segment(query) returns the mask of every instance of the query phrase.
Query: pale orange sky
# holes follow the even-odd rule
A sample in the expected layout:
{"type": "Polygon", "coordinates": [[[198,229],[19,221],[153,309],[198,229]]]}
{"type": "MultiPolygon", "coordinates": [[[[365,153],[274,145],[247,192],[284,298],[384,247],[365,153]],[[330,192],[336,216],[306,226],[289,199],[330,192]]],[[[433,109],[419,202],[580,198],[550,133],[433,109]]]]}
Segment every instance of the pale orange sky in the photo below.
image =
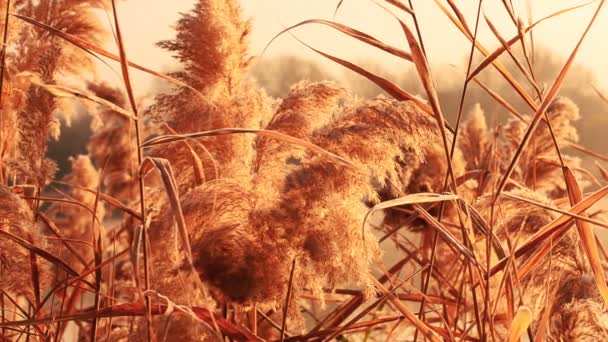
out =
{"type": "MultiPolygon", "coordinates": [[[[193,6],[194,0],[129,0],[121,3],[119,10],[129,58],[138,63],[160,71],[165,71],[176,67],[170,55],[154,46],[155,41],[172,37],[173,31],[171,27],[181,12],[189,10],[193,6]]],[[[271,38],[285,27],[306,19],[316,18],[331,19],[337,0],[243,0],[242,5],[246,15],[254,20],[251,51],[252,55],[258,55],[271,38]]],[[[419,18],[429,58],[432,64],[460,64],[470,48],[469,44],[431,0],[414,0],[414,5],[419,18]]],[[[396,72],[408,63],[376,50],[323,26],[308,26],[293,31],[297,36],[318,49],[352,61],[370,60],[396,72]]],[[[361,30],[393,45],[408,49],[402,32],[395,19],[369,0],[345,0],[336,19],[340,22],[361,30]]],[[[590,19],[597,5],[597,1],[591,5],[540,24],[534,32],[536,42],[550,48],[565,61],[590,19]]],[[[597,86],[604,90],[608,89],[608,12],[605,7],[580,50],[575,61],[593,70],[597,86]]],[[[287,34],[273,42],[262,58],[278,54],[295,54],[310,57],[326,65],[335,66],[309,50],[287,34]]],[[[506,39],[517,33],[499,0],[484,1],[484,11],[492,20],[506,39]]],[[[539,18],[558,10],[586,2],[569,0],[534,0],[532,10],[533,18],[539,18]]],[[[477,1],[469,0],[459,0],[458,3],[472,27],[474,23],[477,1]]],[[[494,39],[486,24],[482,21],[479,39],[491,50],[500,44],[494,39]]],[[[141,95],[147,94],[150,78],[139,72],[134,72],[136,90],[141,95]]],[[[519,13],[526,14],[526,1],[514,0],[514,5],[519,13]]]]}

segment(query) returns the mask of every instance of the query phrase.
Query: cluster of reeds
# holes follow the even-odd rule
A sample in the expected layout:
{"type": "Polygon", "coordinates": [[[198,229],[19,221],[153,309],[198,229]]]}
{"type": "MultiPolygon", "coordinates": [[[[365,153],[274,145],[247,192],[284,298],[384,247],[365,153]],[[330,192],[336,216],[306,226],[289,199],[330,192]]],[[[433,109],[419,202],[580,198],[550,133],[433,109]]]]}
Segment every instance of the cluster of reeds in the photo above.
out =
{"type": "Polygon", "coordinates": [[[557,94],[580,45],[605,1],[600,1],[582,37],[554,82],[545,90],[536,83],[532,33],[536,25],[583,6],[568,8],[526,26],[508,1],[501,2],[519,33],[506,41],[486,17],[501,46],[493,52],[476,40],[482,3],[473,26],[451,0],[434,2],[472,44],[456,123],[446,122],[434,83],[412,2],[379,2],[399,23],[409,47],[406,51],[332,20],[311,20],[295,25],[324,25],[414,64],[425,95],[414,95],[366,69],[308,46],[319,54],[369,79],[393,98],[358,99],[336,83],[301,81],[282,99],[273,98],[249,75],[248,41],[251,23],[243,19],[238,1],[201,0],[177,22],[175,39],[158,43],[181,62],[181,70],[164,75],[128,60],[114,0],[1,1],[3,36],[0,118],[0,333],[2,341],[35,340],[159,341],[234,340],[326,341],[335,339],[408,340],[539,340],[603,339],[608,333],[608,288],[603,274],[608,256],[593,227],[608,227],[592,206],[608,194],[608,173],[599,165],[602,181],[583,168],[571,147],[604,161],[608,158],[577,145],[578,106],[557,94]],[[93,117],[88,154],[71,158],[71,172],[59,180],[47,152],[48,141],[60,137],[59,116],[69,114],[73,100],[82,102],[93,117]],[[503,124],[490,128],[479,105],[463,115],[468,86],[480,86],[511,115],[503,124]],[[154,75],[174,85],[171,92],[159,94],[150,108],[139,108],[129,77],[136,70],[154,75]],[[111,85],[92,79],[67,86],[69,80],[92,69],[92,55],[120,62],[123,84],[111,85]],[[475,77],[492,67],[530,107],[523,114],[475,77]],[[99,48],[105,35],[97,11],[111,11],[118,54],[99,48]],[[528,82],[520,84],[502,62],[507,54],[528,82]],[[478,65],[472,65],[476,53],[484,57],[478,65]],[[513,51],[521,44],[522,57],[513,51]]]}

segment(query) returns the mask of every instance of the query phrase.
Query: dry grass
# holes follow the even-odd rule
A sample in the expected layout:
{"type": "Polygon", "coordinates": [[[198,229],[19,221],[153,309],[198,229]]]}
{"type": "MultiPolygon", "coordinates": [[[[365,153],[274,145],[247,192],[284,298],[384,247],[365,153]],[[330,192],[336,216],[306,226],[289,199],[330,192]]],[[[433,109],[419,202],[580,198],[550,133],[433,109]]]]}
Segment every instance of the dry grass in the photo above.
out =
{"type": "MultiPolygon", "coordinates": [[[[415,8],[400,1],[379,2],[400,24],[409,48],[408,52],[337,22],[313,19],[295,25],[278,34],[290,33],[301,25],[324,25],[414,64],[425,97],[416,96],[396,84],[346,60],[306,46],[370,80],[393,97],[361,100],[336,83],[304,81],[293,85],[285,98],[273,98],[249,76],[248,36],[252,25],[242,17],[238,1],[201,0],[176,23],[176,38],[158,44],[175,55],[182,69],[165,75],[127,60],[114,1],[16,1],[0,1],[3,37],[0,120],[0,340],[192,341],[235,340],[326,341],[331,340],[521,340],[603,340],[608,334],[608,291],[604,276],[608,255],[593,226],[608,228],[595,204],[606,196],[604,157],[580,145],[574,122],[582,116],[575,102],[557,95],[579,47],[605,1],[599,1],[582,37],[549,89],[543,89],[536,82],[533,27],[579,7],[569,8],[520,28],[516,37],[504,39],[488,17],[481,21],[481,1],[473,27],[452,0],[434,2],[472,44],[456,122],[447,123],[427,58],[415,8]],[[73,158],[70,175],[55,178],[55,163],[47,154],[49,140],[61,138],[57,111],[69,112],[72,99],[82,101],[93,118],[87,154],[73,158]],[[154,74],[175,86],[148,108],[139,108],[130,81],[131,68],[154,74]],[[75,88],[62,85],[70,78],[92,70],[92,56],[120,61],[124,84],[84,83],[75,88]],[[480,105],[464,115],[468,86],[480,85],[510,116],[503,125],[490,126],[480,105]],[[477,78],[492,66],[530,108],[522,113],[477,78]],[[98,47],[107,36],[94,12],[102,8],[112,14],[118,55],[98,47]],[[489,25],[502,46],[489,52],[476,38],[479,25],[489,25]],[[569,147],[595,157],[604,180],[596,179],[569,147]],[[502,63],[509,57],[524,77],[515,77],[502,63]],[[486,57],[478,64],[473,62],[475,52],[486,57]]],[[[501,2],[516,26],[519,16],[507,1],[501,2]]]]}

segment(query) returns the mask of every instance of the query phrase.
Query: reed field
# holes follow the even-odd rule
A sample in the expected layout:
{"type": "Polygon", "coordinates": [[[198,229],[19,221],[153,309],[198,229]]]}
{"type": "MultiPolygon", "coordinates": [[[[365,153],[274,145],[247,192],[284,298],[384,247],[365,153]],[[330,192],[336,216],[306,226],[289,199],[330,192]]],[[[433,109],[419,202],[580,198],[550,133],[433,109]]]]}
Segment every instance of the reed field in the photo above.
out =
{"type": "MultiPolygon", "coordinates": [[[[0,83],[0,341],[608,341],[608,252],[600,235],[608,226],[603,210],[608,192],[608,155],[582,143],[577,122],[586,122],[585,104],[563,94],[588,31],[602,22],[595,20],[605,8],[603,0],[574,4],[538,19],[507,1],[476,1],[476,16],[464,15],[457,0],[434,0],[434,4],[467,41],[466,73],[451,96],[456,105],[446,109],[439,75],[429,62],[415,0],[374,0],[399,26],[404,43],[399,47],[340,22],[339,12],[349,1],[335,0],[334,19],[311,19],[287,26],[274,37],[288,37],[373,86],[374,96],[358,96],[348,86],[316,74],[315,80],[296,80],[280,95],[264,87],[289,75],[255,72],[259,60],[250,49],[250,35],[256,24],[244,15],[239,0],[200,0],[175,23],[174,36],[157,44],[175,58],[176,70],[168,72],[147,68],[145,60],[130,60],[117,0],[0,0],[1,64],[0,83]],[[333,55],[298,37],[298,28],[320,25],[412,65],[407,88],[344,55],[333,55]],[[533,30],[580,9],[592,9],[590,17],[576,28],[582,34],[551,80],[539,81],[544,58],[533,30]],[[165,86],[150,102],[135,96],[133,74],[149,74],[165,86]],[[69,172],[57,172],[60,161],[50,149],[60,140],[65,146],[79,144],[84,153],[70,158],[69,172]],[[500,8],[518,33],[510,37],[499,30],[482,8],[489,3],[500,8]],[[70,120],[86,116],[88,125],[77,140],[66,134],[70,120]],[[485,47],[476,37],[481,27],[491,30],[499,48],[485,47]],[[114,73],[116,83],[98,77],[100,73],[114,73]],[[493,108],[470,104],[472,96],[493,108]],[[496,90],[488,78],[506,85],[496,90]]],[[[594,87],[595,100],[599,117],[608,113],[608,95],[594,87]]],[[[584,134],[604,135],[599,127],[584,134]]]]}

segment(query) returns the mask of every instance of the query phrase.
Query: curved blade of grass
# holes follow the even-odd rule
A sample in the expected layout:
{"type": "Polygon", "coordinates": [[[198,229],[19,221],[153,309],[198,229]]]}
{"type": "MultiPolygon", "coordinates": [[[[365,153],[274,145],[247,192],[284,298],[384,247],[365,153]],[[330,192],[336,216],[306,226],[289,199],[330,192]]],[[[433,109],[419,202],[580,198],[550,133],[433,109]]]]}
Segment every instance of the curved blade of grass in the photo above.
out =
{"type": "MultiPolygon", "coordinates": [[[[431,72],[428,60],[422,47],[422,39],[419,43],[414,34],[404,22],[398,17],[389,11],[399,23],[409,46],[416,69],[431,106],[440,131],[444,155],[446,159],[447,171],[445,183],[445,190],[451,185],[453,194],[458,195],[458,187],[456,181],[456,177],[453,169],[451,148],[445,127],[446,120],[442,111],[438,95],[431,72]]],[[[470,238],[471,230],[466,228],[466,224],[459,207],[457,207],[458,222],[462,231],[464,245],[458,251],[465,256],[482,272],[482,267],[476,260],[474,252],[466,248],[472,244],[470,238]]],[[[427,216],[427,222],[432,224],[441,233],[448,233],[440,231],[441,223],[424,210],[419,205],[415,205],[416,210],[423,216],[427,216]]],[[[437,234],[433,239],[433,247],[431,259],[434,263],[435,248],[437,239],[437,234]]],[[[475,312],[478,313],[477,303],[475,289],[472,290],[475,312]]],[[[424,301],[419,312],[420,317],[424,317],[424,301]]],[[[424,282],[423,287],[423,292],[427,291],[428,282],[424,282]]],[[[476,313],[477,327],[480,327],[479,315],[476,313]]],[[[420,31],[418,26],[416,26],[418,35],[420,37],[420,31]]],[[[472,278],[471,268],[469,268],[469,274],[472,278]]],[[[414,24],[418,24],[414,15],[414,24]]],[[[476,43],[476,39],[471,37],[472,41],[476,43]]],[[[414,336],[415,341],[417,337],[417,332],[414,336]]],[[[427,277],[430,281],[430,272],[427,277]]],[[[455,131],[451,131],[456,135],[455,131]]]]}
{"type": "MultiPolygon", "coordinates": [[[[379,203],[370,209],[366,214],[362,223],[362,229],[365,230],[365,225],[370,215],[377,210],[382,210],[405,205],[440,202],[445,201],[451,201],[458,200],[459,196],[452,194],[422,193],[408,195],[395,199],[379,203]]],[[[475,262],[474,258],[470,252],[439,222],[429,215],[425,209],[419,206],[414,208],[422,214],[422,212],[426,213],[425,219],[430,219],[433,226],[446,241],[452,245],[464,255],[468,258],[475,262]]]]}
{"type": "Polygon", "coordinates": [[[198,155],[190,145],[189,145],[186,140],[191,157],[194,177],[195,186],[202,185],[205,181],[204,167],[202,161],[198,155]]]}
{"type": "Polygon", "coordinates": [[[132,113],[116,105],[111,102],[97,96],[89,94],[85,94],[76,90],[63,86],[47,84],[40,82],[36,80],[32,79],[32,83],[46,90],[51,94],[57,97],[74,98],[102,105],[107,107],[113,111],[118,113],[132,120],[136,121],[137,119],[132,113]]]}
{"type": "Polygon", "coordinates": [[[339,0],[339,2],[337,4],[333,14],[333,18],[335,19],[335,16],[336,18],[338,12],[344,1],[345,0],[339,0]]]}
{"type": "Polygon", "coordinates": [[[430,114],[432,114],[432,109],[429,105],[402,89],[400,87],[386,79],[372,73],[350,62],[328,54],[314,48],[295,37],[295,39],[310,49],[324,57],[333,61],[353,71],[366,78],[388,93],[392,97],[400,101],[414,101],[421,109],[430,114]]]}
{"type": "Polygon", "coordinates": [[[528,307],[524,306],[520,306],[517,311],[515,316],[511,323],[509,331],[508,342],[519,342],[528,328],[532,320],[532,312],[528,307]]]}
{"type": "MultiPolygon", "coordinates": [[[[602,264],[600,258],[595,239],[593,228],[589,223],[582,220],[576,219],[575,221],[579,237],[585,254],[593,272],[599,292],[604,300],[606,306],[608,306],[608,287],[603,272],[602,264]]],[[[575,205],[581,201],[583,197],[581,190],[572,171],[567,167],[562,168],[566,182],[567,190],[571,205],[575,205]]],[[[586,216],[584,212],[581,215],[586,216]]]]}
{"type": "Polygon", "coordinates": [[[328,26],[337,30],[364,43],[377,48],[393,55],[412,62],[411,54],[405,51],[387,44],[366,33],[350,27],[349,26],[332,21],[321,19],[308,19],[286,28],[275,35],[267,44],[262,53],[263,54],[270,44],[280,36],[287,32],[304,25],[311,24],[319,24],[328,26]]]}
{"type": "Polygon", "coordinates": [[[417,193],[408,195],[395,199],[382,202],[369,209],[364,218],[362,224],[363,230],[370,215],[374,212],[379,210],[383,210],[405,205],[427,203],[432,203],[445,201],[458,200],[459,196],[452,194],[423,193],[417,193]]]}
{"type": "Polygon", "coordinates": [[[51,263],[63,269],[73,276],[78,276],[79,274],[68,265],[64,261],[50,253],[36,246],[24,239],[20,237],[10,233],[4,230],[0,229],[0,237],[4,236],[31,252],[41,257],[51,263]]]}
{"type": "MultiPolygon", "coordinates": [[[[142,219],[141,215],[137,212],[121,202],[121,201],[109,195],[102,193],[98,193],[101,200],[118,209],[140,220],[142,219]]],[[[76,188],[80,190],[86,191],[90,193],[94,194],[98,191],[91,189],[75,185],[67,182],[57,181],[52,181],[52,182],[76,188]]]]}
{"type": "MultiPolygon", "coordinates": [[[[525,39],[526,33],[524,32],[525,26],[523,19],[520,18],[515,24],[516,24],[518,30],[518,34],[520,38],[520,43],[525,60],[529,71],[534,81],[537,82],[537,78],[535,74],[534,63],[535,46],[534,41],[534,34],[533,30],[530,30],[530,48],[528,52],[525,39]]],[[[532,9],[531,2],[527,1],[526,5],[527,25],[531,25],[533,22],[532,9]]]]}
{"type": "Polygon", "coordinates": [[[136,102],[131,83],[130,79],[130,75],[128,65],[128,60],[124,46],[116,8],[115,0],[111,0],[114,20],[114,25],[116,37],[117,44],[119,51],[118,61],[120,62],[124,83],[127,93],[130,105],[135,116],[138,116],[138,112],[136,102]]]}
{"type": "Polygon", "coordinates": [[[42,211],[36,214],[47,226],[60,240],[60,241],[78,260],[85,269],[88,268],[88,263],[73,246],[69,242],[65,240],[63,235],[61,231],[51,219],[46,216],[42,211]]]}
{"type": "Polygon", "coordinates": [[[143,148],[180,141],[205,137],[235,134],[241,134],[245,133],[250,134],[254,134],[279,140],[288,143],[304,147],[319,154],[327,156],[333,160],[347,166],[355,168],[354,164],[346,159],[339,156],[305,140],[299,139],[277,131],[258,129],[234,128],[224,128],[214,130],[178,135],[166,135],[160,136],[150,139],[142,144],[143,148]]]}
{"type": "MultiPolygon", "coordinates": [[[[448,171],[448,176],[454,192],[456,196],[457,186],[455,175],[452,166],[450,148],[445,127],[445,119],[441,108],[437,91],[432,77],[427,59],[413,33],[403,21],[395,15],[389,11],[398,21],[404,33],[411,51],[414,63],[432,108],[440,129],[445,156],[447,161],[448,171]]],[[[427,217],[427,221],[437,228],[442,225],[424,210],[417,205],[415,207],[420,214],[427,217]]],[[[468,257],[470,261],[478,267],[480,267],[472,253],[463,245],[457,245],[460,252],[464,255],[468,257]]],[[[460,210],[458,210],[458,217],[463,230],[464,230],[464,222],[462,218],[460,210]]],[[[437,230],[443,234],[448,231],[437,230]]]]}
{"type": "Polygon", "coordinates": [[[495,193],[495,199],[497,199],[499,194],[503,191],[524,149],[530,140],[546,110],[554,99],[560,89],[566,75],[572,64],[583,41],[596,19],[606,0],[601,0],[593,16],[571,54],[547,93],[540,106],[539,106],[522,139],[515,154],[512,159],[495,193]]]}
{"type": "Polygon", "coordinates": [[[452,0],[446,0],[448,4],[451,8],[455,15],[457,16],[458,20],[461,24],[463,29],[470,34],[471,32],[470,27],[469,27],[463,14],[457,6],[452,0]]]}
{"type": "Polygon", "coordinates": [[[374,212],[372,211],[387,209],[398,206],[411,204],[432,203],[444,201],[458,200],[459,196],[452,194],[423,193],[416,193],[395,199],[382,202],[376,205],[369,210],[369,212],[374,212]]]}
{"type": "Polygon", "coordinates": [[[178,228],[180,238],[183,244],[186,256],[190,265],[192,265],[192,252],[189,240],[188,233],[182,209],[177,186],[172,170],[169,160],[161,158],[147,157],[143,161],[140,167],[139,174],[140,176],[146,173],[149,168],[153,167],[157,169],[161,176],[165,190],[169,199],[178,228]]]}
{"type": "Polygon", "coordinates": [[[101,222],[94,211],[86,205],[80,202],[73,200],[69,199],[57,198],[50,197],[36,196],[23,196],[24,199],[33,200],[37,200],[50,202],[54,202],[67,203],[71,205],[75,205],[80,207],[86,210],[90,213],[95,216],[97,223],[101,224],[101,222]]]}
{"type": "MultiPolygon", "coordinates": [[[[186,146],[190,153],[192,161],[192,165],[194,176],[195,185],[202,185],[205,180],[204,167],[202,161],[194,149],[186,139],[183,144],[186,146]]],[[[163,126],[172,134],[179,134],[167,124],[163,122],[163,126]]]]}

